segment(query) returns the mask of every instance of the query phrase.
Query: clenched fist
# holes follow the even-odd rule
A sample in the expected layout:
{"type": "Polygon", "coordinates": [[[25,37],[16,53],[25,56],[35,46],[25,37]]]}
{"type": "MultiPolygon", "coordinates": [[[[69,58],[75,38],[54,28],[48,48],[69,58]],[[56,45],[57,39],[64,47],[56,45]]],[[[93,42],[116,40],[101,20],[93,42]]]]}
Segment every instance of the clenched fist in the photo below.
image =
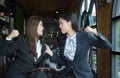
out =
{"type": "Polygon", "coordinates": [[[87,26],[84,31],[94,33],[96,35],[98,35],[97,31],[95,30],[97,29],[94,29],[89,26],[87,26]]]}
{"type": "Polygon", "coordinates": [[[12,39],[18,36],[19,35],[19,31],[14,29],[13,29],[9,35],[7,37],[10,39],[12,39]]]}

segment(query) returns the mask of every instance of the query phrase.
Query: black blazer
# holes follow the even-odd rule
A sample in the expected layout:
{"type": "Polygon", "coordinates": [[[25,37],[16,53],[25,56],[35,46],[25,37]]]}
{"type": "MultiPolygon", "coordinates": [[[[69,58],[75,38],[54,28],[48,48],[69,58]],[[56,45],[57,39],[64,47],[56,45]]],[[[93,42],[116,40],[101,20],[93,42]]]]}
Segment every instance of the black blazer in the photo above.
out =
{"type": "MultiPolygon", "coordinates": [[[[35,62],[33,53],[30,51],[29,46],[27,42],[23,36],[21,35],[18,36],[18,37],[11,41],[3,40],[1,42],[2,46],[0,46],[0,56],[7,55],[15,51],[16,51],[16,58],[12,65],[11,66],[7,73],[6,78],[26,78],[26,76],[25,72],[26,72],[33,69],[38,67],[42,67],[44,66],[43,61],[44,61],[45,53],[44,54],[45,50],[45,46],[43,42],[41,41],[42,46],[41,55],[36,62],[35,62]]],[[[35,78],[35,76],[33,77],[35,78]]]]}
{"type": "MultiPolygon", "coordinates": [[[[75,56],[73,62],[71,62],[71,64],[69,60],[65,58],[64,53],[65,42],[66,40],[64,41],[62,47],[61,45],[61,50],[60,54],[61,58],[56,58],[57,55],[55,54],[53,54],[53,56],[51,60],[55,61],[56,59],[59,59],[61,61],[62,59],[62,61],[70,63],[71,65],[71,67],[76,78],[93,78],[93,76],[88,60],[88,52],[90,47],[93,46],[100,48],[111,48],[112,46],[108,40],[100,33],[98,31],[98,36],[95,36],[94,34],[82,31],[78,32],[77,31],[76,38],[76,46],[77,44],[76,49],[75,56]]],[[[58,60],[56,61],[57,63],[58,60]]]]}

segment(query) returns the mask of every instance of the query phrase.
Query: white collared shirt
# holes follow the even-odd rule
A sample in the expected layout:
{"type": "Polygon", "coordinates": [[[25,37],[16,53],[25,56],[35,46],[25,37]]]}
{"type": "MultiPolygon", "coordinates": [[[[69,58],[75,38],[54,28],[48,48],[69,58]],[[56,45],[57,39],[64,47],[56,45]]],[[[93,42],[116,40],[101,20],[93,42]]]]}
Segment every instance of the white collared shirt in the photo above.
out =
{"type": "Polygon", "coordinates": [[[36,46],[37,57],[39,58],[41,56],[41,52],[42,46],[40,43],[40,40],[38,40],[36,46]]]}
{"type": "Polygon", "coordinates": [[[67,36],[65,47],[64,52],[64,56],[70,60],[73,61],[75,55],[76,47],[76,33],[71,37],[69,37],[67,36]]]}

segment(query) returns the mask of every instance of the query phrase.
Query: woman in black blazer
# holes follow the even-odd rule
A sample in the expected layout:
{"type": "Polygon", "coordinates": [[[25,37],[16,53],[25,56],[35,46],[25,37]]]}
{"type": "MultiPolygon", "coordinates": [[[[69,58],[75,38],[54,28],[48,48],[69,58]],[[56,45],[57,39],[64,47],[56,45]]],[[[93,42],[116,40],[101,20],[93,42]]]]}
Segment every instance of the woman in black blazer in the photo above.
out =
{"type": "MultiPolygon", "coordinates": [[[[61,72],[63,77],[66,73],[67,75],[67,72],[72,71],[73,75],[73,78],[93,78],[93,76],[88,60],[88,55],[89,49],[92,45],[93,46],[100,48],[110,48],[112,47],[110,43],[102,34],[97,31],[95,30],[97,29],[92,29],[91,27],[87,26],[85,29],[85,31],[78,31],[78,28],[77,21],[74,14],[70,13],[67,13],[60,16],[59,21],[59,27],[62,33],[65,34],[66,34],[65,40],[63,40],[63,42],[60,48],[59,58],[57,54],[58,53],[55,53],[53,54],[51,59],[52,61],[60,63],[66,65],[66,68],[61,72]]],[[[49,47],[47,45],[47,51],[51,53],[51,51],[49,47]]]]}
{"type": "Polygon", "coordinates": [[[2,46],[0,46],[1,50],[0,52],[0,56],[6,55],[12,53],[12,52],[16,52],[16,56],[15,60],[11,66],[10,67],[8,71],[7,70],[6,78],[47,78],[46,74],[42,71],[37,71],[29,72],[39,67],[43,67],[44,66],[43,62],[45,58],[45,52],[46,48],[45,45],[40,38],[43,34],[43,30],[44,30],[42,21],[40,17],[38,16],[32,16],[28,18],[26,23],[25,32],[25,36],[19,35],[19,34],[18,30],[15,30],[15,29],[7,36],[5,40],[1,41],[2,46]]]}

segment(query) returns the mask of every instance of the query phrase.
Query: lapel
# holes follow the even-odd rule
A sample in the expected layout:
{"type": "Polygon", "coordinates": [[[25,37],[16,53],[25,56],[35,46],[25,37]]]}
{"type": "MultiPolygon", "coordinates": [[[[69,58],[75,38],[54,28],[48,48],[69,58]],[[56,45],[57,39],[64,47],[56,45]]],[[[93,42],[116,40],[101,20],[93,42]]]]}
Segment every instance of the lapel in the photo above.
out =
{"type": "Polygon", "coordinates": [[[82,37],[78,31],[76,34],[76,49],[74,59],[75,61],[76,57],[77,59],[80,53],[81,48],[82,50],[81,45],[82,45],[80,39],[81,37],[82,39],[82,37]]]}
{"type": "Polygon", "coordinates": [[[64,52],[66,41],[66,36],[63,40],[61,47],[61,54],[64,58],[64,52]]]}
{"type": "Polygon", "coordinates": [[[63,57],[64,55],[64,51],[65,47],[66,39],[65,39],[61,48],[62,48],[61,51],[62,49],[61,53],[63,57]]]}
{"type": "Polygon", "coordinates": [[[78,48],[79,44],[79,37],[77,32],[76,35],[76,49],[74,59],[76,58],[79,53],[78,49],[79,47],[78,48]]]}

